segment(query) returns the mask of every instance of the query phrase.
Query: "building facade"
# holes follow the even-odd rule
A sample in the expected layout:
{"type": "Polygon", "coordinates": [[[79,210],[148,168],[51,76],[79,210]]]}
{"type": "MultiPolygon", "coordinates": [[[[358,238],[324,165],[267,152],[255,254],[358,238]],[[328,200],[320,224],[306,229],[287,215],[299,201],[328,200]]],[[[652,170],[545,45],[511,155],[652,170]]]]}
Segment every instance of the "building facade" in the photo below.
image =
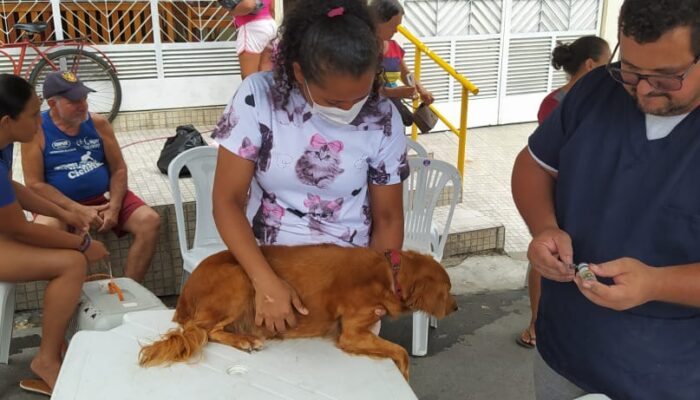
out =
{"type": "MultiPolygon", "coordinates": [[[[234,41],[236,32],[229,15],[214,1],[158,0],[44,0],[12,1],[0,0],[0,40],[11,43],[18,38],[13,25],[20,22],[44,21],[50,23],[44,39],[85,37],[108,55],[115,65],[123,88],[122,111],[129,111],[224,105],[240,82],[234,41]]],[[[405,0],[405,26],[480,88],[480,94],[470,100],[469,126],[476,126],[509,123],[535,120],[538,103],[549,91],[563,84],[567,78],[550,67],[550,53],[558,41],[570,41],[582,35],[598,34],[615,21],[620,0],[455,0],[405,0]]],[[[436,95],[439,106],[452,119],[457,120],[461,88],[424,55],[422,80],[436,95]]],[[[405,46],[408,65],[413,65],[414,55],[411,44],[405,46]]],[[[9,70],[9,61],[0,57],[0,71],[9,70]]]]}

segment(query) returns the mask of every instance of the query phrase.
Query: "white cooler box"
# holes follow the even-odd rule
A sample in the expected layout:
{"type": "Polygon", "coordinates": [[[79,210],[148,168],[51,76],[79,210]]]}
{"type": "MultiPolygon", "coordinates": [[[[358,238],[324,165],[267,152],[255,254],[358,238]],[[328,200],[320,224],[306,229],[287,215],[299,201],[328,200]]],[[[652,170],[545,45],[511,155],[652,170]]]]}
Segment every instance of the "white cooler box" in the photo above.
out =
{"type": "Polygon", "coordinates": [[[114,280],[123,293],[124,300],[120,301],[117,294],[110,294],[108,286],[109,279],[86,282],[83,286],[79,304],[65,336],[69,339],[79,330],[91,330],[104,331],[109,330],[122,324],[123,315],[129,312],[137,311],[167,309],[160,299],[144,287],[129,278],[115,278],[114,280]]]}

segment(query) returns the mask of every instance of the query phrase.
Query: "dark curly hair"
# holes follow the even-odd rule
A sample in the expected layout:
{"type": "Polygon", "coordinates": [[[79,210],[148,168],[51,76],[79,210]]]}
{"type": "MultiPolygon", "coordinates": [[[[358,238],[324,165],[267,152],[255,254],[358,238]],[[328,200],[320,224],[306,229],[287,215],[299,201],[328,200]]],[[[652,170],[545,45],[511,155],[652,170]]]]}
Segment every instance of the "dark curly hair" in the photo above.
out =
{"type": "Polygon", "coordinates": [[[404,15],[404,10],[402,6],[398,0],[370,0],[369,5],[371,11],[375,20],[379,23],[383,23],[387,22],[397,15],[404,15]]]}
{"type": "Polygon", "coordinates": [[[608,43],[602,38],[595,36],[583,36],[569,44],[558,44],[553,51],[551,63],[554,68],[558,70],[563,68],[566,73],[571,76],[575,75],[581,68],[584,63],[590,58],[596,61],[601,61],[600,59],[609,48],[608,43]]]}
{"type": "Polygon", "coordinates": [[[373,91],[375,96],[381,81],[380,77],[381,53],[373,22],[365,1],[357,0],[299,0],[286,15],[280,28],[281,37],[274,59],[275,67],[274,74],[278,91],[284,100],[283,107],[287,103],[290,91],[296,86],[292,64],[298,62],[306,80],[317,84],[321,83],[326,73],[342,74],[358,77],[372,70],[377,74],[373,91]],[[328,16],[329,11],[339,7],[343,8],[342,15],[328,16]]]}
{"type": "Polygon", "coordinates": [[[691,49],[694,55],[700,55],[700,5],[697,0],[625,0],[621,8],[618,23],[619,31],[626,36],[631,37],[639,43],[648,43],[656,41],[664,34],[678,27],[691,27],[691,49]]]}
{"type": "Polygon", "coordinates": [[[7,116],[15,120],[23,112],[27,104],[35,92],[33,86],[28,83],[25,79],[11,74],[0,74],[0,118],[7,116]]]}

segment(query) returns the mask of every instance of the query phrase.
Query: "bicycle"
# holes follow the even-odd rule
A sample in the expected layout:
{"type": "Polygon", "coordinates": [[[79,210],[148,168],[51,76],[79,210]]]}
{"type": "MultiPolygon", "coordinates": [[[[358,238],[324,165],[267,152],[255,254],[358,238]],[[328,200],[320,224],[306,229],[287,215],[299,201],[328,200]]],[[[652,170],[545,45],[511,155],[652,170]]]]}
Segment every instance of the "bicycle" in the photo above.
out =
{"type": "Polygon", "coordinates": [[[43,84],[46,74],[55,71],[70,71],[79,77],[86,85],[96,91],[88,96],[88,106],[91,112],[96,112],[106,115],[109,121],[113,121],[119,111],[122,96],[121,87],[114,65],[105,53],[86,42],[83,38],[35,42],[28,34],[36,35],[40,34],[49,26],[44,21],[35,23],[16,23],[13,28],[21,32],[16,43],[1,43],[0,48],[0,53],[10,60],[15,75],[22,76],[35,87],[37,93],[41,93],[43,84]],[[26,69],[24,65],[30,47],[36,54],[26,69]],[[19,49],[18,59],[8,52],[11,49],[19,49]],[[85,51],[84,47],[88,47],[91,51],[85,51]]]}

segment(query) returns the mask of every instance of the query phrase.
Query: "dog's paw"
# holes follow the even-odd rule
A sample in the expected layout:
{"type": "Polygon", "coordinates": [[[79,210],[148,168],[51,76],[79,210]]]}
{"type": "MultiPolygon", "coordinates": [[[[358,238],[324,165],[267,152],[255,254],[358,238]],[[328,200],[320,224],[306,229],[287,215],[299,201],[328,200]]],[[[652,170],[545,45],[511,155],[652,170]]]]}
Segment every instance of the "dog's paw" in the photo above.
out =
{"type": "Polygon", "coordinates": [[[251,343],[251,350],[254,351],[258,351],[264,348],[264,341],[256,338],[257,339],[252,340],[251,343]]]}
{"type": "Polygon", "coordinates": [[[404,372],[403,370],[402,373],[402,374],[406,381],[408,382],[410,381],[409,370],[407,367],[404,372]]]}
{"type": "Polygon", "coordinates": [[[394,361],[400,371],[406,380],[407,381],[409,381],[409,364],[410,366],[408,354],[405,350],[401,349],[404,351],[398,356],[400,357],[395,358],[394,361]]]}
{"type": "Polygon", "coordinates": [[[246,337],[236,341],[234,345],[237,349],[251,353],[252,352],[260,350],[264,347],[264,341],[260,339],[253,337],[246,337]]]}

